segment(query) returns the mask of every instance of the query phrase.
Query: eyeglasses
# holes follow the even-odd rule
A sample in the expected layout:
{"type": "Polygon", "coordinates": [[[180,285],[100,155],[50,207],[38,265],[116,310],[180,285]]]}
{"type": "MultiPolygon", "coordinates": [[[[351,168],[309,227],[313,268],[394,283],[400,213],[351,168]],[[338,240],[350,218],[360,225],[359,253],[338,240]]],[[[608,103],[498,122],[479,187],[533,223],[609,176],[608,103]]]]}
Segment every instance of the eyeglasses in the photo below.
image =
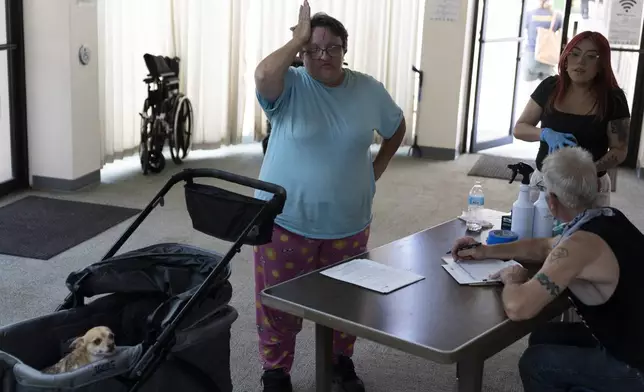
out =
{"type": "Polygon", "coordinates": [[[329,57],[338,57],[343,55],[344,51],[342,45],[335,45],[324,49],[318,47],[305,49],[304,53],[310,56],[311,58],[316,60],[321,58],[325,51],[329,57]]]}
{"type": "Polygon", "coordinates": [[[575,61],[577,62],[581,61],[582,58],[587,61],[590,62],[594,62],[598,60],[600,56],[598,55],[600,54],[592,53],[583,53],[580,51],[572,51],[574,52],[570,52],[569,57],[575,61]]]}

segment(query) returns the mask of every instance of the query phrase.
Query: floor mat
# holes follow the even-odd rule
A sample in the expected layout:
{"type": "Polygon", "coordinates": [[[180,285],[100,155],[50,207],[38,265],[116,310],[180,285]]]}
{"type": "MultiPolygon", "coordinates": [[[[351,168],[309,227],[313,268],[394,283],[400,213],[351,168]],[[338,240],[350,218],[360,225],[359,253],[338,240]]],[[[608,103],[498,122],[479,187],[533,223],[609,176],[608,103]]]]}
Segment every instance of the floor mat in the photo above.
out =
{"type": "Polygon", "coordinates": [[[0,208],[0,253],[10,255],[43,260],[47,260],[68,249],[88,240],[119,223],[139,213],[141,210],[114,206],[34,196],[28,196],[0,208]]]}
{"type": "MultiPolygon", "coordinates": [[[[472,176],[510,180],[513,172],[508,167],[508,165],[523,162],[535,168],[536,168],[535,160],[524,160],[516,158],[487,155],[482,155],[469,171],[468,176],[472,176]]],[[[517,176],[520,180],[521,176],[517,176]]]]}

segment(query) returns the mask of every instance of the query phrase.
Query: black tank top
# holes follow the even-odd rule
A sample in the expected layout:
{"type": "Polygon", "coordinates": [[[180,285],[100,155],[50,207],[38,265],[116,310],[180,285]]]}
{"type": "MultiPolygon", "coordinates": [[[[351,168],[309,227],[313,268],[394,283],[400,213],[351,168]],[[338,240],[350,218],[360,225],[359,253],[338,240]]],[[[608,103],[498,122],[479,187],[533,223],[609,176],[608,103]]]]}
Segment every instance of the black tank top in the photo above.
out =
{"type": "MultiPolygon", "coordinates": [[[[558,76],[550,76],[542,81],[530,97],[544,110],[540,119],[542,128],[550,128],[557,132],[573,134],[578,142],[579,146],[589,151],[596,162],[608,152],[609,144],[607,131],[609,121],[630,117],[630,112],[627,99],[622,89],[611,90],[608,100],[606,117],[602,120],[598,120],[596,115],[579,115],[561,112],[553,108],[548,108],[548,102],[555,92],[558,81],[558,76]]],[[[537,170],[541,170],[543,160],[548,154],[548,144],[541,140],[536,159],[537,170]]],[[[598,176],[603,176],[606,172],[599,172],[598,176]]]]}
{"type": "Polygon", "coordinates": [[[591,332],[602,346],[615,358],[644,372],[644,235],[618,210],[611,208],[616,213],[612,216],[599,216],[581,226],[579,230],[594,233],[603,239],[615,254],[620,270],[618,283],[615,291],[605,304],[594,306],[585,305],[569,291],[570,299],[591,332]]]}

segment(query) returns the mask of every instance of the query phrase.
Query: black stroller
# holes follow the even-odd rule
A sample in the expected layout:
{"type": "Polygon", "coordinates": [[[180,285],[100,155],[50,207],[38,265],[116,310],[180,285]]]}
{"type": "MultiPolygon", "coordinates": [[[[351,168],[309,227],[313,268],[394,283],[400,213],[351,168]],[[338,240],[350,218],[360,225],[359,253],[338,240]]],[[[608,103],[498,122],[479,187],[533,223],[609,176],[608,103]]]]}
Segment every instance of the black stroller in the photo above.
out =
{"type": "Polygon", "coordinates": [[[230,328],[239,315],[229,303],[233,290],[228,280],[231,272],[230,261],[243,245],[256,245],[270,242],[274,219],[282,210],[286,197],[286,191],[279,186],[221,171],[208,169],[186,169],[171,178],[109,251],[102,260],[70,275],[65,282],[71,293],[54,313],[0,328],[0,392],[51,392],[55,391],[98,392],[152,391],[231,392],[230,357],[230,328]],[[164,204],[164,196],[178,182],[184,182],[186,206],[195,230],[234,243],[225,256],[187,245],[175,244],[157,244],[118,255],[114,255],[156,206],[164,204]],[[117,349],[114,355],[73,371],[55,375],[45,374],[38,370],[54,363],[67,353],[70,340],[97,325],[110,326],[116,337],[117,349]],[[273,197],[268,202],[193,181],[203,177],[223,180],[272,193],[273,197]],[[99,297],[86,303],[85,298],[99,297]]]}

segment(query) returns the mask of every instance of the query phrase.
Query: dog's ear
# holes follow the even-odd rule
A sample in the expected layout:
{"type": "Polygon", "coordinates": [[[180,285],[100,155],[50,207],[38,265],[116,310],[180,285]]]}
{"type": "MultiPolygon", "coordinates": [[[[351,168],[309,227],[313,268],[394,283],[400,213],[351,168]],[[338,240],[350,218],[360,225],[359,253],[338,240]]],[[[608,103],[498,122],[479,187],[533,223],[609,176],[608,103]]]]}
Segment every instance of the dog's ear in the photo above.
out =
{"type": "Polygon", "coordinates": [[[81,337],[76,337],[70,344],[70,348],[71,350],[75,350],[83,346],[83,338],[81,337]]]}

